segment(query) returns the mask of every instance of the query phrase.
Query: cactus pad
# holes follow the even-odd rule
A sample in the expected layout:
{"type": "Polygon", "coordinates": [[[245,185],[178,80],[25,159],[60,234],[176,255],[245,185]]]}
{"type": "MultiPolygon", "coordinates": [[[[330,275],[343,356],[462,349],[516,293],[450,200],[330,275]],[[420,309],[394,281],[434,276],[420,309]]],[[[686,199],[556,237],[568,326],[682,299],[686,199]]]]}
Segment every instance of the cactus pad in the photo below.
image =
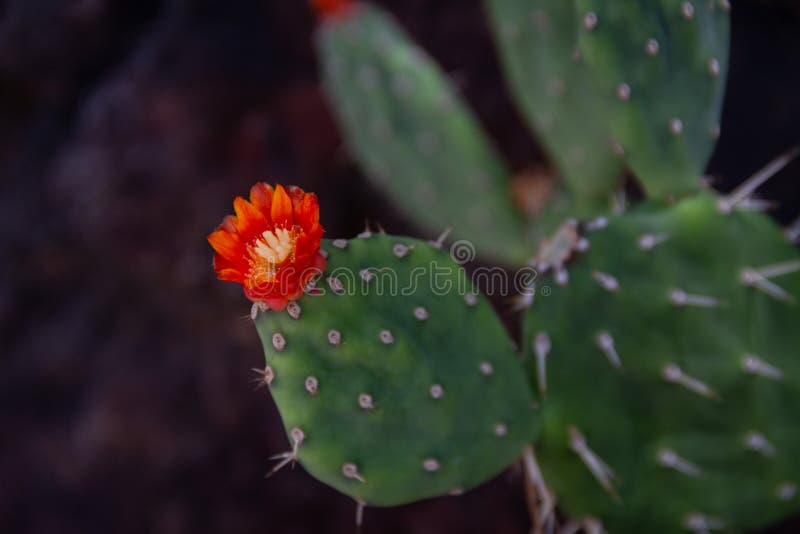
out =
{"type": "Polygon", "coordinates": [[[607,2],[599,0],[576,0],[580,22],[579,42],[581,54],[594,73],[603,94],[610,127],[632,170],[642,182],[648,194],[653,197],[680,195],[700,189],[702,176],[719,134],[719,124],[728,60],[729,24],[728,0],[658,0],[654,2],[607,2]]]}
{"type": "Polygon", "coordinates": [[[363,239],[327,241],[322,245],[329,253],[327,270],[317,285],[324,295],[306,295],[283,311],[259,314],[255,322],[266,352],[266,376],[299,461],[314,477],[369,505],[389,506],[466,489],[480,484],[512,464],[535,433],[535,418],[530,390],[508,336],[486,299],[474,294],[464,271],[446,253],[422,241],[379,234],[363,239]]]}
{"type": "Polygon", "coordinates": [[[374,6],[358,4],[344,16],[324,21],[317,35],[318,52],[322,62],[325,87],[350,150],[376,185],[392,197],[397,205],[425,229],[437,234],[451,226],[455,237],[473,240],[480,255],[509,263],[523,261],[526,254],[523,228],[511,200],[506,165],[488,141],[476,119],[437,65],[405,33],[390,16],[374,6]]]}
{"type": "Polygon", "coordinates": [[[542,398],[542,437],[538,452],[547,479],[568,515],[598,517],[611,532],[739,531],[765,525],[800,510],[797,489],[800,482],[800,431],[795,422],[800,409],[800,305],[800,257],[775,224],[762,214],[738,212],[722,215],[714,195],[704,193],[670,206],[648,203],[628,214],[610,219],[606,227],[586,233],[589,249],[568,265],[569,280],[529,308],[525,318],[526,363],[542,398]]]}
{"type": "Polygon", "coordinates": [[[607,207],[609,195],[622,176],[622,161],[620,155],[614,153],[612,138],[604,117],[598,110],[605,102],[598,95],[592,74],[584,63],[577,59],[579,18],[573,1],[560,0],[486,0],[486,5],[493,27],[512,92],[526,118],[547,149],[575,197],[576,203],[593,201],[607,207]]]}

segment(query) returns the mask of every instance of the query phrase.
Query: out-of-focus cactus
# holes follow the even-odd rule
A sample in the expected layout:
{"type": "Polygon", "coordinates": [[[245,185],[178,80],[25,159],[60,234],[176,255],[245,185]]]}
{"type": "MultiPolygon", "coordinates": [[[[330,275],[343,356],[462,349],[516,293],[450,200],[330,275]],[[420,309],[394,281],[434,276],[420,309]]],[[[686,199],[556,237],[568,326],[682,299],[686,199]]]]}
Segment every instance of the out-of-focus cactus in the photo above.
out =
{"type": "Polygon", "coordinates": [[[524,333],[527,368],[542,401],[542,437],[537,451],[545,474],[565,511],[573,517],[594,516],[611,532],[739,531],[763,526],[798,511],[800,429],[795,425],[800,408],[800,306],[800,256],[772,221],[760,213],[729,211],[717,196],[706,192],[670,206],[651,201],[627,214],[589,223],[585,235],[574,234],[584,254],[565,247],[558,251],[543,246],[540,262],[552,264],[569,263],[550,297],[537,301],[525,314],[524,333]],[[580,257],[567,259],[571,251],[580,257]]]}
{"type": "Polygon", "coordinates": [[[700,189],[704,171],[720,131],[720,118],[728,61],[729,25],[729,5],[727,0],[708,0],[696,1],[674,0],[611,2],[600,0],[575,0],[580,23],[578,31],[581,57],[591,69],[598,84],[604,103],[598,107],[598,112],[605,114],[620,151],[651,197],[679,196],[700,189]]]}
{"type": "Polygon", "coordinates": [[[509,172],[501,158],[492,147],[474,116],[433,60],[405,34],[388,14],[371,5],[355,4],[344,15],[325,18],[318,29],[317,42],[327,92],[349,148],[371,179],[394,199],[397,206],[407,213],[425,229],[436,234],[451,226],[454,236],[469,239],[474,242],[480,254],[509,264],[524,261],[528,249],[520,216],[512,204],[508,184],[509,172]]]}
{"type": "Polygon", "coordinates": [[[468,489],[489,479],[513,463],[536,431],[531,393],[508,336],[487,301],[474,293],[464,272],[447,253],[422,241],[379,234],[364,238],[325,242],[329,262],[319,287],[324,295],[308,295],[289,305],[285,311],[259,314],[256,324],[265,348],[267,366],[262,374],[281,413],[293,450],[283,456],[285,463],[297,458],[313,476],[368,505],[393,505],[468,489]]]}
{"type": "Polygon", "coordinates": [[[586,205],[607,209],[611,192],[620,184],[623,168],[622,160],[600,108],[607,105],[605,98],[599,94],[592,72],[580,58],[578,47],[578,29],[580,21],[573,1],[555,0],[486,0],[485,4],[513,94],[528,122],[554,160],[575,200],[576,208],[585,212],[586,205]]]}
{"type": "MultiPolygon", "coordinates": [[[[700,190],[701,177],[717,136],[727,60],[729,6],[726,0],[627,2],[486,0],[515,95],[565,178],[569,196],[558,190],[536,220],[547,229],[563,213],[579,217],[600,205],[616,184],[624,160],[637,175],[650,199],[626,213],[563,223],[552,239],[542,241],[531,264],[541,272],[536,287],[554,289],[535,300],[523,299],[524,370],[490,304],[474,294],[463,270],[435,244],[367,232],[357,239],[324,242],[328,258],[318,249],[322,233],[315,197],[297,188],[254,187],[250,203],[236,199],[235,210],[211,236],[219,278],[241,282],[251,301],[267,360],[260,379],[277,401],[292,448],[278,457],[277,468],[299,460],[311,474],[364,504],[393,505],[471,488],[506,468],[534,438],[544,478],[529,447],[525,455],[526,472],[541,502],[536,521],[553,526],[552,505],[556,500],[567,514],[615,532],[739,531],[760,527],[798,511],[800,432],[792,419],[800,410],[800,306],[800,256],[791,244],[800,238],[800,221],[785,232],[753,208],[752,192],[798,153],[791,150],[726,197],[700,190]],[[294,267],[325,269],[317,293],[300,296],[312,277],[294,267]]],[[[451,225],[456,235],[473,240],[482,254],[507,262],[519,261],[534,249],[509,201],[507,170],[475,120],[436,65],[380,9],[343,0],[316,0],[325,16],[317,37],[328,92],[350,148],[372,178],[425,228],[436,232],[451,225]]]]}
{"type": "MultiPolygon", "coordinates": [[[[620,216],[601,217],[581,225],[569,220],[551,240],[543,242],[535,261],[541,273],[552,273],[553,295],[536,303],[524,315],[525,360],[542,405],[542,435],[537,448],[545,476],[565,512],[574,517],[591,517],[611,532],[739,531],[761,527],[796,512],[800,467],[794,456],[800,437],[791,419],[800,406],[798,347],[800,339],[793,325],[800,324],[800,257],[774,223],[761,214],[740,210],[753,207],[752,191],[796,154],[788,152],[727,197],[699,192],[702,174],[719,132],[719,116],[727,66],[728,3],[674,1],[619,3],[575,0],[580,58],[595,81],[601,104],[593,115],[607,120],[618,148],[652,199],[669,199],[695,193],[673,205],[651,200],[620,216]]],[[[538,6],[537,20],[549,20],[558,12],[538,6]]]]}

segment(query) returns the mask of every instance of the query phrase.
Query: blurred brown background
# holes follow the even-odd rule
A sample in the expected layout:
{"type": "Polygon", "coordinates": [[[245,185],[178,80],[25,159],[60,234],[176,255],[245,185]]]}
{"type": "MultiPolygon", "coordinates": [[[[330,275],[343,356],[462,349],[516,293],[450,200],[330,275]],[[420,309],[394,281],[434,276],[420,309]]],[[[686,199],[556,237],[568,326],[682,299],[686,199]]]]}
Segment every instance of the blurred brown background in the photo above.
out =
{"type": "MultiPolygon", "coordinates": [[[[357,234],[367,217],[395,233],[419,234],[412,224],[367,183],[343,149],[320,90],[312,45],[313,19],[304,1],[0,0],[0,533],[254,533],[353,532],[354,503],[310,478],[298,467],[264,481],[270,455],[287,449],[275,407],[265,390],[253,392],[251,369],[264,361],[241,288],[215,281],[205,237],[231,209],[230,201],[257,180],[292,182],[318,193],[328,237],[357,234]]],[[[793,2],[734,1],[731,71],[720,144],[710,168],[726,190],[800,139],[800,11],[793,2]]],[[[382,2],[449,71],[515,168],[525,168],[543,158],[509,101],[477,0],[395,0],[382,2]]],[[[365,533],[527,532],[528,524],[519,476],[512,471],[466,496],[432,500],[392,510],[367,510],[365,533]]],[[[776,215],[783,223],[800,214],[800,166],[796,162],[763,189],[763,196],[780,201],[776,215]]],[[[788,524],[769,532],[794,532],[800,526],[788,524]]]]}

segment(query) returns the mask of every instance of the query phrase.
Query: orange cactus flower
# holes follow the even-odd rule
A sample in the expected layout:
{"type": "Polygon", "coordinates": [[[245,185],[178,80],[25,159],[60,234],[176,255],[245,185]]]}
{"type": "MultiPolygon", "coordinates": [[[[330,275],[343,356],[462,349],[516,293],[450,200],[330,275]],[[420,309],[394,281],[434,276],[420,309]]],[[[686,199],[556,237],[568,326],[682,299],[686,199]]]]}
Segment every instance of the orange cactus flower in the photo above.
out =
{"type": "Polygon", "coordinates": [[[356,3],[352,0],[311,0],[311,5],[320,17],[332,17],[341,15],[347,12],[356,3]]]}
{"type": "Polygon", "coordinates": [[[207,237],[215,251],[214,268],[220,280],[242,283],[246,296],[255,303],[277,310],[283,310],[289,301],[298,299],[312,278],[324,271],[326,260],[319,248],[324,229],[319,223],[319,208],[316,195],[304,192],[300,187],[276,185],[274,189],[266,183],[258,183],[251,188],[249,201],[237,196],[233,203],[236,216],[225,216],[219,227],[207,237]]]}

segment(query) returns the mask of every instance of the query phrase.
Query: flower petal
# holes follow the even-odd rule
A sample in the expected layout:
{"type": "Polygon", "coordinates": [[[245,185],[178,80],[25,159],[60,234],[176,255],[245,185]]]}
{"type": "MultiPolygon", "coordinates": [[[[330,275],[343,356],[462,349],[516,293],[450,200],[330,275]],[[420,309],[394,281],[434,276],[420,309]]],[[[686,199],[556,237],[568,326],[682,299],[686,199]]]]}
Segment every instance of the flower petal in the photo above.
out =
{"type": "Polygon", "coordinates": [[[243,283],[244,279],[244,275],[237,269],[215,269],[219,280],[239,283],[243,283]]]}
{"type": "Polygon", "coordinates": [[[314,236],[307,233],[302,233],[297,239],[295,245],[295,264],[304,265],[312,260],[313,256],[318,252],[321,236],[314,236]]]}
{"type": "Polygon", "coordinates": [[[223,229],[231,233],[236,233],[236,228],[237,220],[235,216],[231,215],[228,215],[224,217],[222,222],[218,228],[223,229]]]}
{"type": "Polygon", "coordinates": [[[236,197],[233,204],[237,220],[237,229],[243,242],[248,242],[254,237],[264,231],[268,226],[263,214],[251,203],[241,197],[236,197]]]}
{"type": "Polygon", "coordinates": [[[214,269],[218,274],[223,271],[227,270],[236,271],[239,273],[239,278],[243,279],[249,267],[247,263],[241,259],[231,260],[218,253],[214,255],[213,262],[214,269]]]}
{"type": "Polygon", "coordinates": [[[273,189],[270,185],[263,182],[259,182],[252,187],[250,193],[250,202],[263,214],[266,219],[270,219],[270,208],[272,203],[273,189]]]}
{"type": "Polygon", "coordinates": [[[223,228],[224,222],[220,228],[210,234],[207,238],[209,243],[219,255],[233,262],[240,260],[245,252],[245,248],[241,242],[238,235],[230,232],[223,228]]]}
{"type": "Polygon", "coordinates": [[[304,196],[295,208],[294,212],[295,220],[295,224],[300,225],[307,233],[319,220],[319,208],[316,194],[310,193],[304,196]]]}
{"type": "Polygon", "coordinates": [[[285,309],[288,304],[288,299],[284,297],[276,297],[272,298],[268,298],[264,301],[272,310],[277,311],[281,311],[285,309]]]}
{"type": "Polygon", "coordinates": [[[300,187],[291,185],[286,187],[287,193],[291,199],[293,207],[298,205],[297,204],[307,195],[300,187]]]}
{"type": "Polygon", "coordinates": [[[278,184],[275,189],[272,201],[271,212],[271,216],[272,222],[275,227],[279,227],[290,228],[293,224],[293,209],[291,198],[286,192],[282,185],[278,184]]]}
{"type": "Polygon", "coordinates": [[[312,0],[312,6],[320,17],[332,17],[341,16],[347,13],[354,4],[353,0],[312,0]]]}

